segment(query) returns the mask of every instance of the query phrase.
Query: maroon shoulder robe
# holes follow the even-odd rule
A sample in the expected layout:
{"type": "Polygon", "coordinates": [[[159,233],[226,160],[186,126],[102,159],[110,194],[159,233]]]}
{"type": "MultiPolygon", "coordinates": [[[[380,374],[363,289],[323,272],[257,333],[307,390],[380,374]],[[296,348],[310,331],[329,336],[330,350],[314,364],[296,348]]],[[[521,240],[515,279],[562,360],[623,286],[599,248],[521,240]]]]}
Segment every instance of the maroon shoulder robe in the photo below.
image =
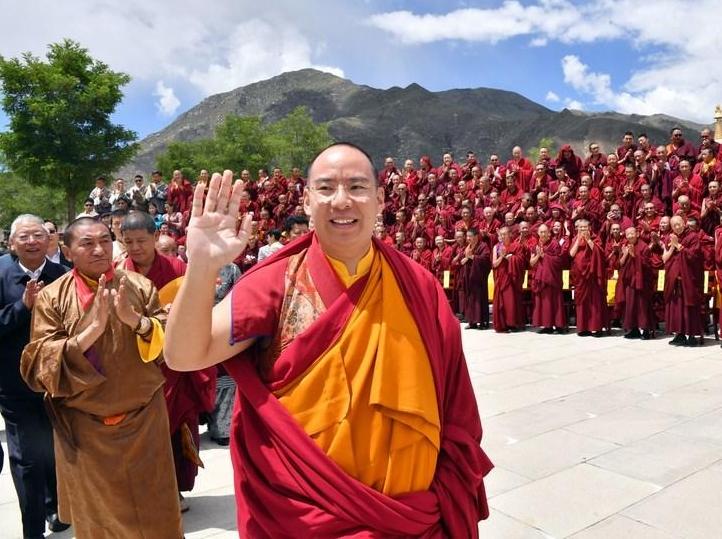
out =
{"type": "Polygon", "coordinates": [[[394,498],[384,495],[348,475],[322,451],[272,393],[297,379],[342,333],[366,282],[364,277],[346,290],[331,268],[312,233],[293,242],[244,275],[232,290],[232,343],[255,336],[257,342],[246,352],[223,364],[239,386],[232,427],[231,451],[235,477],[239,535],[253,538],[422,537],[478,537],[478,521],[489,516],[483,479],[493,466],[479,445],[482,433],[480,420],[461,345],[459,324],[449,308],[444,292],[433,276],[401,254],[375,240],[374,245],[390,264],[425,344],[435,382],[441,422],[441,448],[431,489],[394,498]],[[280,308],[284,300],[289,256],[299,254],[307,258],[309,275],[326,307],[309,328],[296,336],[282,351],[261,377],[253,361],[265,343],[278,332],[280,308]]]}
{"type": "Polygon", "coordinates": [[[665,264],[665,281],[664,290],[665,312],[665,329],[667,333],[674,333],[692,336],[703,336],[701,309],[703,298],[703,256],[699,234],[686,229],[678,239],[683,248],[681,251],[675,251],[665,264]]]}
{"type": "Polygon", "coordinates": [[[599,331],[608,326],[608,314],[606,298],[606,283],[607,279],[604,252],[598,239],[594,239],[592,248],[583,241],[576,254],[572,259],[570,275],[574,286],[574,295],[576,307],[576,322],[577,332],[586,331],[599,331]]]}
{"type": "Polygon", "coordinates": [[[494,268],[493,324],[495,331],[502,332],[512,328],[523,328],[525,324],[523,298],[523,284],[524,274],[527,264],[527,252],[518,242],[512,242],[505,250],[505,255],[511,255],[509,258],[505,258],[498,267],[494,268]]]}
{"type": "Polygon", "coordinates": [[[566,320],[563,295],[563,273],[565,262],[565,253],[560,243],[552,239],[542,247],[544,255],[537,263],[532,284],[532,291],[534,295],[534,305],[532,325],[544,328],[566,328],[566,320]]]}
{"type": "MultiPolygon", "coordinates": [[[[169,369],[164,362],[160,366],[165,378],[164,392],[168,413],[172,447],[179,491],[189,491],[193,489],[198,469],[197,464],[184,456],[181,427],[186,423],[197,448],[200,447],[199,414],[212,411],[215,405],[215,393],[216,367],[192,372],[180,372],[169,369]]],[[[169,283],[185,274],[186,266],[180,259],[167,257],[157,252],[153,263],[146,276],[159,291],[169,283]]],[[[138,272],[135,265],[129,257],[124,263],[125,269],[138,272]]]]}
{"type": "Polygon", "coordinates": [[[488,324],[489,320],[488,287],[488,277],[491,267],[490,249],[487,243],[479,239],[473,254],[474,258],[462,266],[462,273],[464,280],[465,299],[464,306],[464,317],[467,323],[474,324],[488,324]]]}
{"type": "Polygon", "coordinates": [[[624,295],[624,305],[623,326],[626,331],[634,329],[653,330],[656,324],[656,320],[653,310],[653,296],[656,285],[651,258],[652,254],[648,245],[639,239],[634,247],[634,256],[628,256],[624,264],[620,268],[618,281],[621,285],[624,295]]]}

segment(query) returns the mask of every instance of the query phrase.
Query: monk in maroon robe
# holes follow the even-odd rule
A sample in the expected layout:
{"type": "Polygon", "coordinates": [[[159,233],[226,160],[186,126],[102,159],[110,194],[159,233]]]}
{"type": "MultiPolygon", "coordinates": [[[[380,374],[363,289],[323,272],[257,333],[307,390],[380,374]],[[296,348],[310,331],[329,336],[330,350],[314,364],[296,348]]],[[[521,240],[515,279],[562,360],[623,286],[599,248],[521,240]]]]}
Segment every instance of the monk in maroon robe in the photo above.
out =
{"type": "Polygon", "coordinates": [[[622,248],[619,264],[619,280],[622,284],[625,296],[625,306],[623,320],[623,326],[626,332],[625,338],[631,339],[635,338],[650,339],[656,323],[652,306],[652,298],[656,283],[653,279],[653,270],[651,264],[651,253],[647,244],[639,238],[639,234],[635,228],[631,227],[625,231],[626,243],[622,248]]]}
{"type": "Polygon", "coordinates": [[[464,255],[461,261],[465,292],[464,311],[464,317],[468,325],[466,329],[488,329],[489,317],[488,292],[487,288],[488,276],[491,269],[491,258],[489,245],[480,239],[479,232],[475,227],[466,232],[467,244],[464,255]]]}
{"type": "Polygon", "coordinates": [[[511,239],[511,230],[505,226],[498,231],[500,241],[493,249],[492,263],[494,274],[493,323],[496,332],[519,331],[525,326],[522,288],[525,270],[527,265],[527,254],[522,245],[511,239]]]}
{"type": "Polygon", "coordinates": [[[534,307],[532,321],[532,325],[540,327],[539,333],[551,333],[555,331],[562,333],[566,331],[566,320],[563,293],[563,280],[562,276],[565,263],[565,253],[559,242],[552,240],[550,230],[546,225],[542,224],[538,229],[539,242],[530,259],[530,265],[535,269],[532,284],[532,290],[534,297],[534,307]]]}
{"type": "Polygon", "coordinates": [[[588,221],[580,220],[577,224],[577,234],[570,249],[570,256],[572,257],[571,278],[574,285],[574,296],[576,307],[576,317],[577,335],[582,336],[590,336],[601,337],[603,328],[608,328],[608,323],[606,293],[607,275],[603,249],[599,239],[592,238],[588,221]]]}
{"type": "Polygon", "coordinates": [[[303,205],[316,226],[314,232],[300,237],[240,278],[232,293],[214,308],[212,284],[217,270],[242,248],[250,228],[247,221],[236,236],[234,202],[241,185],[231,186],[232,174],[213,175],[205,208],[195,199],[188,235],[189,269],[169,317],[165,359],[174,368],[192,370],[223,362],[239,385],[230,450],[235,474],[239,534],[246,537],[478,537],[478,520],[488,515],[483,479],[492,466],[480,447],[481,425],[461,345],[459,325],[448,306],[444,292],[433,276],[399,253],[371,239],[374,220],[383,201],[383,189],[377,185],[370,157],[350,144],[335,144],[320,153],[310,166],[303,205]],[[368,426],[374,417],[383,436],[373,437],[368,426]],[[349,451],[334,453],[333,441],[349,451]]]}
{"type": "MultiPolygon", "coordinates": [[[[166,379],[164,393],[168,412],[171,438],[178,488],[180,492],[185,492],[193,489],[200,462],[198,455],[200,445],[199,424],[199,415],[204,412],[211,412],[215,406],[215,368],[192,372],[183,373],[170,370],[164,362],[160,367],[166,379]]],[[[121,226],[123,241],[127,249],[128,257],[123,264],[123,269],[142,274],[153,283],[159,293],[161,306],[167,308],[174,299],[186,270],[186,264],[179,259],[163,256],[155,250],[155,227],[152,217],[142,212],[133,212],[126,218],[121,226]]]]}
{"type": "Polygon", "coordinates": [[[703,335],[701,312],[702,301],[703,255],[698,234],[688,229],[683,217],[675,216],[670,219],[671,233],[663,255],[663,261],[665,265],[665,284],[664,288],[665,312],[665,332],[676,334],[669,344],[681,346],[698,346],[703,335]]]}

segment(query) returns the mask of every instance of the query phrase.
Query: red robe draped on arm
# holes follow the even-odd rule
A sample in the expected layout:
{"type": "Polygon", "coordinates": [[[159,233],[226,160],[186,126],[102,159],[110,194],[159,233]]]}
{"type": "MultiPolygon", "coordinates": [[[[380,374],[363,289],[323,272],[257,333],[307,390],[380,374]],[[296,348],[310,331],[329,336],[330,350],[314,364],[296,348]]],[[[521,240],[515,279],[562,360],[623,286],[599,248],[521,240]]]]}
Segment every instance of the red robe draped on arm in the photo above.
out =
{"type": "Polygon", "coordinates": [[[523,328],[525,324],[522,286],[528,257],[525,249],[516,241],[505,247],[505,255],[513,255],[503,260],[494,270],[493,324],[495,331],[500,332],[506,331],[511,328],[523,328]]]}
{"type": "Polygon", "coordinates": [[[598,239],[594,239],[591,249],[584,241],[580,245],[576,255],[572,258],[571,273],[571,278],[574,285],[574,292],[576,308],[576,320],[577,332],[588,331],[599,331],[608,326],[607,316],[606,285],[607,277],[604,256],[604,251],[598,239]]]}
{"type": "Polygon", "coordinates": [[[473,259],[467,261],[462,267],[462,273],[464,280],[465,297],[464,310],[464,317],[467,323],[488,325],[489,319],[488,290],[488,276],[491,269],[491,262],[490,249],[487,243],[479,239],[473,254],[473,259]]]}
{"type": "Polygon", "coordinates": [[[532,325],[544,328],[566,328],[566,320],[563,295],[563,276],[566,254],[559,242],[552,239],[547,244],[542,246],[544,255],[537,263],[532,284],[532,291],[534,295],[534,305],[532,325]]]}
{"type": "Polygon", "coordinates": [[[634,247],[634,256],[629,255],[619,271],[619,281],[624,292],[624,329],[628,331],[635,329],[652,330],[657,325],[653,310],[652,299],[656,284],[651,263],[651,252],[649,246],[640,239],[634,247]]]}
{"type": "MultiPolygon", "coordinates": [[[[214,409],[216,389],[216,367],[192,372],[182,372],[171,370],[164,362],[160,366],[165,378],[164,393],[168,411],[171,440],[179,491],[192,491],[198,470],[197,461],[190,459],[185,455],[181,428],[186,424],[197,450],[200,444],[199,425],[199,415],[203,412],[209,412],[214,409]]],[[[165,287],[177,286],[176,280],[185,274],[186,266],[180,259],[167,257],[157,252],[154,261],[146,276],[155,286],[159,293],[159,298],[166,299],[166,294],[172,298],[177,290],[168,292],[165,287]]],[[[129,258],[124,261],[124,268],[130,271],[138,272],[132,260],[129,258]]]]}
{"type": "Polygon", "coordinates": [[[667,333],[674,333],[692,336],[703,336],[702,319],[701,315],[703,267],[703,255],[700,243],[700,236],[695,232],[686,229],[679,238],[679,242],[684,248],[680,251],[675,251],[665,264],[665,279],[664,290],[665,312],[665,328],[667,333]]]}
{"type": "Polygon", "coordinates": [[[233,290],[231,342],[256,337],[256,343],[249,350],[223,364],[239,386],[233,421],[231,449],[235,478],[239,534],[256,538],[306,537],[323,538],[350,537],[478,537],[477,521],[488,516],[483,477],[493,466],[479,446],[482,430],[462,349],[458,323],[449,308],[444,292],[433,276],[396,251],[374,240],[375,247],[390,265],[424,342],[435,382],[441,427],[441,448],[431,489],[391,498],[352,478],[325,454],[272,393],[299,378],[341,334],[365,286],[366,276],[345,289],[322,253],[313,233],[293,242],[245,274],[233,290]],[[309,327],[288,343],[262,377],[253,361],[261,346],[276,334],[284,298],[289,257],[307,250],[309,274],[326,308],[309,327]],[[430,296],[418,294],[419,289],[436,291],[430,296]]]}

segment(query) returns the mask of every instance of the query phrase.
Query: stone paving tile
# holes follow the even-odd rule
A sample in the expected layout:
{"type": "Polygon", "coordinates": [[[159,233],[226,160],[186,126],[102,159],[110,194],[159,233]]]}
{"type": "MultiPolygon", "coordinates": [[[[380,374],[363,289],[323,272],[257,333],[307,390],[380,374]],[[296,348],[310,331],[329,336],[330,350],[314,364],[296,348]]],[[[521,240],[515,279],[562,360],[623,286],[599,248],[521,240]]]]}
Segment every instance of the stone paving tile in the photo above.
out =
{"type": "Polygon", "coordinates": [[[682,416],[669,414],[634,406],[630,406],[614,410],[566,427],[566,429],[576,433],[585,435],[620,444],[627,444],[637,440],[642,439],[667,429],[685,420],[682,416]]]}
{"type": "Polygon", "coordinates": [[[722,408],[712,412],[678,425],[670,429],[670,432],[694,439],[711,442],[722,446],[722,408]]]}
{"type": "MultiPolygon", "coordinates": [[[[609,538],[657,539],[722,537],[720,482],[722,478],[722,352],[710,338],[705,347],[690,349],[669,348],[667,338],[644,342],[624,340],[618,335],[598,339],[580,338],[575,335],[497,334],[491,331],[463,331],[464,347],[483,422],[485,449],[497,465],[486,481],[492,512],[491,519],[478,525],[482,538],[514,539],[609,538]]],[[[187,496],[192,509],[183,516],[187,538],[236,538],[232,471],[228,450],[211,442],[202,436],[201,455],[207,467],[199,473],[194,492],[187,496]]],[[[21,538],[19,511],[6,460],[0,479],[0,538],[21,538]]],[[[72,538],[71,532],[51,536],[60,539],[72,538]]],[[[0,419],[0,441],[4,442],[3,424],[0,419]]]]}
{"type": "Polygon", "coordinates": [[[722,452],[719,446],[691,438],[669,433],[663,432],[592,459],[590,464],[625,475],[662,486],[667,486],[718,461],[722,456],[722,452]]]}
{"type": "Polygon", "coordinates": [[[584,530],[570,536],[573,539],[675,539],[681,537],[672,535],[643,523],[631,519],[626,517],[615,515],[584,530]]]}
{"type": "Polygon", "coordinates": [[[683,415],[692,418],[722,408],[722,375],[707,380],[679,388],[640,402],[636,405],[641,407],[668,413],[683,415]]]}
{"type": "Polygon", "coordinates": [[[493,498],[490,502],[491,506],[524,523],[540,530],[556,538],[566,537],[606,518],[659,490],[657,486],[585,464],[580,464],[493,498]]]}
{"type": "Polygon", "coordinates": [[[722,530],[722,488],[722,467],[712,467],[700,471],[670,486],[658,493],[622,512],[623,515],[657,528],[670,534],[688,539],[706,539],[719,538],[722,530]]]}
{"type": "Polygon", "coordinates": [[[562,429],[551,431],[506,447],[497,453],[489,453],[490,457],[493,461],[519,475],[533,479],[540,479],[618,448],[616,444],[577,434],[562,429]]]}
{"type": "Polygon", "coordinates": [[[496,462],[492,473],[487,476],[485,483],[486,491],[489,498],[502,494],[532,481],[531,479],[505,469],[496,462]]]}
{"type": "Polygon", "coordinates": [[[551,537],[537,529],[531,527],[512,518],[497,510],[492,509],[491,514],[489,519],[480,523],[478,528],[480,538],[487,539],[549,539],[551,537]]]}

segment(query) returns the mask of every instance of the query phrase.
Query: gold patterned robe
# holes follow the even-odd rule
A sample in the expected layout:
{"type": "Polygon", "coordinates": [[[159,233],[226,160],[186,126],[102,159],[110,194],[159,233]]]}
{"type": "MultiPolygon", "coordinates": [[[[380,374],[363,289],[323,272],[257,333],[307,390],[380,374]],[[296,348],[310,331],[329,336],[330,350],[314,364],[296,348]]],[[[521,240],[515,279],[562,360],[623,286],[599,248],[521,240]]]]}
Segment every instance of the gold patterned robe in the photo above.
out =
{"type": "MultiPolygon", "coordinates": [[[[135,333],[111,312],[107,330],[85,354],[79,349],[76,337],[83,312],[79,302],[73,274],[69,273],[40,291],[34,307],[30,342],[25,349],[21,361],[21,374],[32,390],[46,392],[46,402],[54,430],[60,520],[72,523],[76,537],[98,539],[122,538],[175,539],[182,537],[182,527],[163,390],[164,378],[156,362],[142,362],[135,333]]],[[[148,279],[135,273],[117,270],[108,287],[117,288],[123,275],[134,308],[145,315],[163,318],[156,290],[148,279]]]]}

